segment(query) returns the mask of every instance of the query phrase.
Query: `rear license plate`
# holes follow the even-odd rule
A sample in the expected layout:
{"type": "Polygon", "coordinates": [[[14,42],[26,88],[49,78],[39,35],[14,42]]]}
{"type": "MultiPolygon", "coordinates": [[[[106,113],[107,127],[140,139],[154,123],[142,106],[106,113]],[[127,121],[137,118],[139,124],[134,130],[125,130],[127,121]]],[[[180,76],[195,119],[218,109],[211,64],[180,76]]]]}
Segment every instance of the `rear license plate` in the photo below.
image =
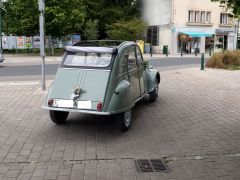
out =
{"type": "Polygon", "coordinates": [[[91,101],[78,101],[77,104],[77,108],[80,109],[91,109],[91,101]]]}
{"type": "Polygon", "coordinates": [[[73,100],[58,100],[57,103],[58,107],[60,107],[65,108],[63,107],[67,108],[71,108],[75,106],[74,105],[73,100]]]}

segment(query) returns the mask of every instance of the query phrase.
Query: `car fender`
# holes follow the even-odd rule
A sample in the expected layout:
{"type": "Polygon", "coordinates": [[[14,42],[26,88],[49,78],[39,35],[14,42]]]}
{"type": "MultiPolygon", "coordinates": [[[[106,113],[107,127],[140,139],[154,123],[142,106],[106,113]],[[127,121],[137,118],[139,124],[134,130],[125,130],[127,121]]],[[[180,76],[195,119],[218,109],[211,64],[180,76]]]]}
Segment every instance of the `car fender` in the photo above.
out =
{"type": "Polygon", "coordinates": [[[47,106],[46,107],[48,106],[48,101],[50,98],[51,92],[53,85],[54,82],[52,82],[49,88],[48,93],[44,102],[43,106],[47,106]]]}
{"type": "Polygon", "coordinates": [[[111,112],[111,114],[122,112],[130,108],[134,105],[133,90],[131,83],[125,80],[122,80],[117,86],[113,94],[109,103],[108,110],[106,111],[111,112]]]}
{"type": "Polygon", "coordinates": [[[158,82],[159,84],[161,79],[160,76],[160,72],[159,74],[158,70],[154,69],[147,69],[147,73],[148,87],[148,92],[152,92],[154,89],[154,87],[156,79],[158,80],[158,82]]]}

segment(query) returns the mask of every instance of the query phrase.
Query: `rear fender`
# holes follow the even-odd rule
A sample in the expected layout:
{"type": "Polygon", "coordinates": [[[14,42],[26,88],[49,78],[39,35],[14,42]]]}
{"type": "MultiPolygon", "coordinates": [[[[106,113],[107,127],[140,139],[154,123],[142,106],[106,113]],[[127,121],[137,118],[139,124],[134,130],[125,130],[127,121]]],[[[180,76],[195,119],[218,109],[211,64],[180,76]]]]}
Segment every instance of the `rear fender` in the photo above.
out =
{"type": "Polygon", "coordinates": [[[113,114],[116,113],[122,112],[130,108],[134,105],[133,90],[131,83],[125,80],[122,80],[117,86],[112,96],[109,104],[108,109],[107,111],[113,113],[113,114]]]}
{"type": "Polygon", "coordinates": [[[160,83],[160,74],[157,70],[153,69],[148,69],[147,72],[148,86],[148,92],[152,92],[154,89],[154,87],[156,79],[158,80],[158,83],[160,83]]]}

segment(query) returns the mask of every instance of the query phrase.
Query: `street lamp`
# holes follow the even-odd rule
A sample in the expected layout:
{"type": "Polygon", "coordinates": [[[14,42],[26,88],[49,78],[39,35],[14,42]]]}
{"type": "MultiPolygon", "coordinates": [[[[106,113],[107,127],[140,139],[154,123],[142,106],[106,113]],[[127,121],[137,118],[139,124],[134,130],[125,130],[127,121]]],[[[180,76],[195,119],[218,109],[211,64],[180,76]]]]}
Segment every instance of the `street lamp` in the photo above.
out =
{"type": "Polygon", "coordinates": [[[0,62],[2,62],[4,60],[3,55],[2,40],[2,13],[3,3],[5,3],[1,0],[0,1],[0,47],[1,45],[0,50],[0,62]]]}

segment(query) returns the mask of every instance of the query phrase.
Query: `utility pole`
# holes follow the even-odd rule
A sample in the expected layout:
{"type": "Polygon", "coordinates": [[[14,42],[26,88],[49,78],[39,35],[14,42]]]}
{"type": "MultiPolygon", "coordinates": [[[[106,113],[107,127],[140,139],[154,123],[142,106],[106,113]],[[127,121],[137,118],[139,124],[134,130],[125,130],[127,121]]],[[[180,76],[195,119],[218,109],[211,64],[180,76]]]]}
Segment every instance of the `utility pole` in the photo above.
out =
{"type": "Polygon", "coordinates": [[[3,55],[2,39],[2,13],[3,3],[5,3],[1,0],[0,1],[0,46],[1,44],[0,53],[0,62],[2,62],[4,60],[3,55]]]}
{"type": "Polygon", "coordinates": [[[45,0],[39,0],[39,7],[40,15],[39,19],[40,29],[40,55],[42,59],[42,90],[46,90],[45,79],[45,41],[44,24],[44,20],[45,4],[45,0]]]}

